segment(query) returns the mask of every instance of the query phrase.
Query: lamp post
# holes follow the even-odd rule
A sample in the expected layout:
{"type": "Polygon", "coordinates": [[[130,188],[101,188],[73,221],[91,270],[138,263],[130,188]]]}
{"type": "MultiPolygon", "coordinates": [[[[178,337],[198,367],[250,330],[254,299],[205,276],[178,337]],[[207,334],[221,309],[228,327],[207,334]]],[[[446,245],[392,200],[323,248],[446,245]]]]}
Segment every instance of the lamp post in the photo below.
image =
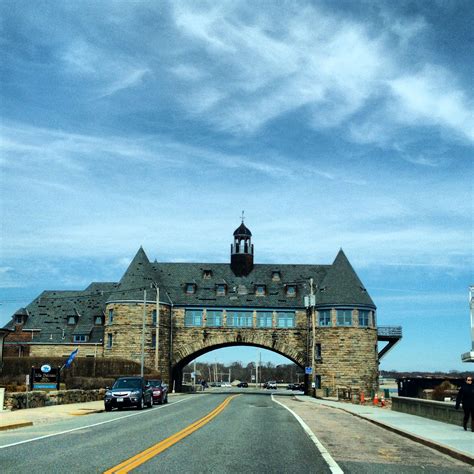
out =
{"type": "Polygon", "coordinates": [[[305,297],[305,306],[309,309],[311,313],[312,335],[311,363],[312,373],[312,386],[314,383],[314,389],[313,396],[316,396],[315,371],[315,336],[316,323],[315,318],[315,308],[316,298],[313,291],[313,278],[310,278],[310,295],[305,297]]]}
{"type": "Polygon", "coordinates": [[[144,350],[145,334],[145,330],[146,310],[146,289],[144,289],[144,298],[143,311],[142,330],[141,351],[141,377],[145,376],[144,375],[144,350]]]}
{"type": "Polygon", "coordinates": [[[160,313],[160,308],[159,299],[160,291],[158,286],[155,282],[151,285],[156,289],[156,307],[155,330],[155,371],[159,372],[161,377],[159,354],[159,347],[160,327],[159,323],[160,313]]]}

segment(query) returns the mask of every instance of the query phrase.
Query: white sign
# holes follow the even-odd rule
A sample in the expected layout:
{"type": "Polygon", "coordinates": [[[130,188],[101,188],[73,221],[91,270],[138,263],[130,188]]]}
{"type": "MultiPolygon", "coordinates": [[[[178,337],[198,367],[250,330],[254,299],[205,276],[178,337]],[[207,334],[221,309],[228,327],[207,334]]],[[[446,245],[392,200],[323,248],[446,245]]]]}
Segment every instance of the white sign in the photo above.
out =
{"type": "Polygon", "coordinates": [[[251,380],[254,381],[255,379],[255,375],[251,375],[251,380]]]}
{"type": "Polygon", "coordinates": [[[41,366],[41,372],[45,373],[49,373],[51,370],[51,366],[49,364],[45,364],[41,366]]]}

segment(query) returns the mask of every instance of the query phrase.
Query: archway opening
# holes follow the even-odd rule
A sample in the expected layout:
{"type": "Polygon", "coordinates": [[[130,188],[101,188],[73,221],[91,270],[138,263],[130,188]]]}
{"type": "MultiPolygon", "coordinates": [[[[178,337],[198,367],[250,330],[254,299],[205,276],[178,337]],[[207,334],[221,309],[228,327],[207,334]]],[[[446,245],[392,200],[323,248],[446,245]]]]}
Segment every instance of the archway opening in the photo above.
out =
{"type": "Polygon", "coordinates": [[[191,354],[176,362],[172,368],[173,388],[177,391],[192,391],[200,388],[201,383],[211,387],[226,386],[234,386],[243,382],[254,388],[264,388],[264,384],[270,381],[274,381],[281,387],[298,386],[307,394],[308,384],[308,377],[305,373],[304,364],[288,355],[261,345],[238,342],[232,342],[203,348],[191,354]]]}

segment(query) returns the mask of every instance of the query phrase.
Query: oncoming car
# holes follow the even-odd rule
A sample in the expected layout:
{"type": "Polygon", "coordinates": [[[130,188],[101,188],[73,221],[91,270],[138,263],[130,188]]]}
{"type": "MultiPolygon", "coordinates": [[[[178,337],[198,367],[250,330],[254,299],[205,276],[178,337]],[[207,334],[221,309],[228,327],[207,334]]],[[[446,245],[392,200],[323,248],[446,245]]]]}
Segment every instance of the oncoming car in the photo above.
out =
{"type": "Polygon", "coordinates": [[[121,408],[134,406],[139,410],[143,409],[145,405],[151,407],[153,403],[153,395],[152,388],[148,385],[143,377],[135,376],[130,377],[121,377],[116,380],[111,388],[107,388],[104,399],[105,411],[110,411],[114,408],[123,409],[121,408]]]}
{"type": "Polygon", "coordinates": [[[148,384],[151,386],[153,394],[153,404],[164,404],[168,402],[168,386],[160,380],[153,379],[148,381],[148,384]]]}

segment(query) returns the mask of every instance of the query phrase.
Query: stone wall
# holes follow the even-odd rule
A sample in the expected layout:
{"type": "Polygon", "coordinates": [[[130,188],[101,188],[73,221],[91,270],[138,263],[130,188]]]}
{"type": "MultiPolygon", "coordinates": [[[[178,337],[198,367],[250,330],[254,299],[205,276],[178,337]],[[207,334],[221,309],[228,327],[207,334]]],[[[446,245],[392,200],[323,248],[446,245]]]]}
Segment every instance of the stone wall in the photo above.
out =
{"type": "Polygon", "coordinates": [[[65,404],[78,403],[101,400],[104,398],[105,389],[97,389],[95,390],[71,390],[49,391],[17,392],[5,392],[4,408],[8,410],[15,410],[27,408],[32,408],[65,404]]]}
{"type": "MultiPolygon", "coordinates": [[[[143,321],[143,303],[108,304],[105,313],[109,315],[109,310],[113,310],[113,320],[111,324],[107,318],[105,326],[104,343],[104,357],[122,358],[141,362],[142,333],[143,321]],[[109,333],[112,337],[112,346],[108,348],[109,333]]],[[[153,324],[153,311],[157,307],[152,304],[147,304],[145,320],[144,365],[150,369],[155,369],[159,376],[169,383],[169,317],[170,310],[168,306],[160,304],[159,331],[159,341],[157,350],[154,344],[154,335],[157,331],[156,324],[153,324]]]]}
{"type": "Polygon", "coordinates": [[[346,327],[326,327],[316,329],[316,343],[321,344],[321,359],[315,362],[315,373],[321,376],[321,387],[328,396],[336,396],[338,387],[363,391],[367,395],[378,388],[377,337],[377,330],[370,328],[346,327]]]}
{"type": "Polygon", "coordinates": [[[444,402],[415,398],[392,396],[392,410],[432,419],[439,421],[462,426],[463,414],[463,409],[455,410],[455,402],[444,402]]]}

